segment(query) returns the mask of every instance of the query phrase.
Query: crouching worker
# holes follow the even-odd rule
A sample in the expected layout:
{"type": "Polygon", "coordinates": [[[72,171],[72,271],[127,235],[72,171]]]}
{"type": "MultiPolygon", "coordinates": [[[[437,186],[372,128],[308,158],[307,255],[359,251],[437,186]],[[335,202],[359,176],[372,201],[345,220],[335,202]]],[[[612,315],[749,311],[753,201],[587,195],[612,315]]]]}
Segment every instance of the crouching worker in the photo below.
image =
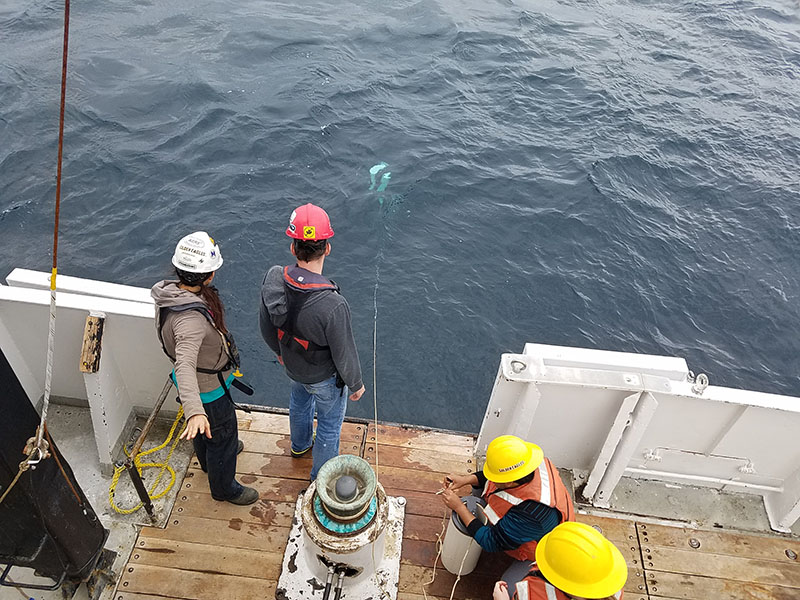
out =
{"type": "Polygon", "coordinates": [[[211,495],[216,500],[242,505],[250,504],[259,499],[256,489],[243,486],[235,480],[237,454],[244,448],[238,437],[237,417],[229,389],[238,365],[238,353],[225,323],[223,306],[215,287],[211,286],[216,271],[223,263],[219,248],[206,232],[197,232],[180,239],[173,257],[177,281],[161,281],[150,290],[156,306],[156,329],[164,351],[174,364],[172,378],[178,390],[187,424],[181,439],[191,439],[201,468],[208,473],[211,495]]]}
{"type": "Polygon", "coordinates": [[[537,542],[560,523],[574,520],[573,502],[557,470],[538,446],[511,435],[505,435],[494,439],[488,446],[483,472],[467,475],[451,475],[446,478],[442,498],[447,507],[455,511],[466,527],[468,532],[483,549],[490,552],[503,551],[517,560],[503,573],[503,579],[512,585],[527,575],[534,559],[537,542]],[[488,503],[484,509],[488,522],[485,526],[471,514],[454,490],[468,485],[482,490],[481,497],[488,503]]]}
{"type": "Polygon", "coordinates": [[[621,600],[624,596],[622,590],[627,579],[627,565],[620,551],[598,531],[584,523],[568,522],[560,525],[541,539],[536,549],[536,564],[525,578],[511,587],[504,580],[496,583],[492,600],[510,600],[513,593],[513,600],[621,600]]]}

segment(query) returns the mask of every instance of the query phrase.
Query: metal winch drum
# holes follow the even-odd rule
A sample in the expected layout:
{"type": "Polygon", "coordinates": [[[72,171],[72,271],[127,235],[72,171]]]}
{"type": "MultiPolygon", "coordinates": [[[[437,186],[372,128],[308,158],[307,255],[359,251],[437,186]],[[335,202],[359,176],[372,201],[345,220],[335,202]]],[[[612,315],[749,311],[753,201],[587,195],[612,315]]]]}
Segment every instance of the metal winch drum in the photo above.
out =
{"type": "Polygon", "coordinates": [[[342,455],[330,460],[320,468],[317,479],[299,496],[276,593],[276,598],[288,600],[319,598],[325,600],[376,598],[385,597],[396,598],[405,506],[405,498],[387,496],[368,462],[356,456],[342,455]]]}

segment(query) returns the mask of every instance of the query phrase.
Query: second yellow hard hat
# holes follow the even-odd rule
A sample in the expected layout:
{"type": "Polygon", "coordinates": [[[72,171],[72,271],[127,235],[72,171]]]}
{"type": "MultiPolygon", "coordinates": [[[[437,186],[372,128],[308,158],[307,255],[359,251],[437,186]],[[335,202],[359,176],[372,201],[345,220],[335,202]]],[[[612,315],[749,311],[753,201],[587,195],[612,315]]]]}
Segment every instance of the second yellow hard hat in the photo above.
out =
{"type": "Polygon", "coordinates": [[[536,565],[547,580],[554,586],[567,594],[589,599],[605,598],[619,592],[624,586],[627,579],[627,566],[624,558],[619,550],[597,530],[586,524],[575,522],[566,522],[559,525],[539,541],[535,551],[536,565]]]}

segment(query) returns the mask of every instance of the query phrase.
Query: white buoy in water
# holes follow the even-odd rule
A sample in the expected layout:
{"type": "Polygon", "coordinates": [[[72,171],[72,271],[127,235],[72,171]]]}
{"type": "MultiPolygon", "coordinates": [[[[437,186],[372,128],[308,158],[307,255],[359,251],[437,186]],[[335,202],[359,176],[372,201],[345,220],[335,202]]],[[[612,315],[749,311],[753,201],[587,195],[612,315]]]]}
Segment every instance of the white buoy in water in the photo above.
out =
{"type": "MultiPolygon", "coordinates": [[[[441,558],[443,566],[451,573],[457,575],[465,575],[471,573],[476,566],[481,554],[481,546],[468,534],[467,529],[457,514],[453,510],[443,544],[441,558]]],[[[486,504],[482,499],[475,496],[466,496],[461,499],[473,515],[485,524],[486,518],[482,507],[486,504]]]]}

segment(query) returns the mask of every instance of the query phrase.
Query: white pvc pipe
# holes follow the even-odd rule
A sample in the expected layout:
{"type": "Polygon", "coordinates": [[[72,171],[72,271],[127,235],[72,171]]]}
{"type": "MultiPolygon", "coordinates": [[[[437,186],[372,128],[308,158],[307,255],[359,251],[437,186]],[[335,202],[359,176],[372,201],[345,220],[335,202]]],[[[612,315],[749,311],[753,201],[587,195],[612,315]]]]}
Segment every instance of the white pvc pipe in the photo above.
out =
{"type": "Polygon", "coordinates": [[[684,479],[694,481],[700,481],[738,487],[774,492],[783,493],[784,490],[782,486],[770,486],[707,476],[685,474],[663,471],[635,468],[626,468],[624,472],[633,474],[646,475],[650,475],[660,477],[667,477],[677,479],[684,479]]]}

